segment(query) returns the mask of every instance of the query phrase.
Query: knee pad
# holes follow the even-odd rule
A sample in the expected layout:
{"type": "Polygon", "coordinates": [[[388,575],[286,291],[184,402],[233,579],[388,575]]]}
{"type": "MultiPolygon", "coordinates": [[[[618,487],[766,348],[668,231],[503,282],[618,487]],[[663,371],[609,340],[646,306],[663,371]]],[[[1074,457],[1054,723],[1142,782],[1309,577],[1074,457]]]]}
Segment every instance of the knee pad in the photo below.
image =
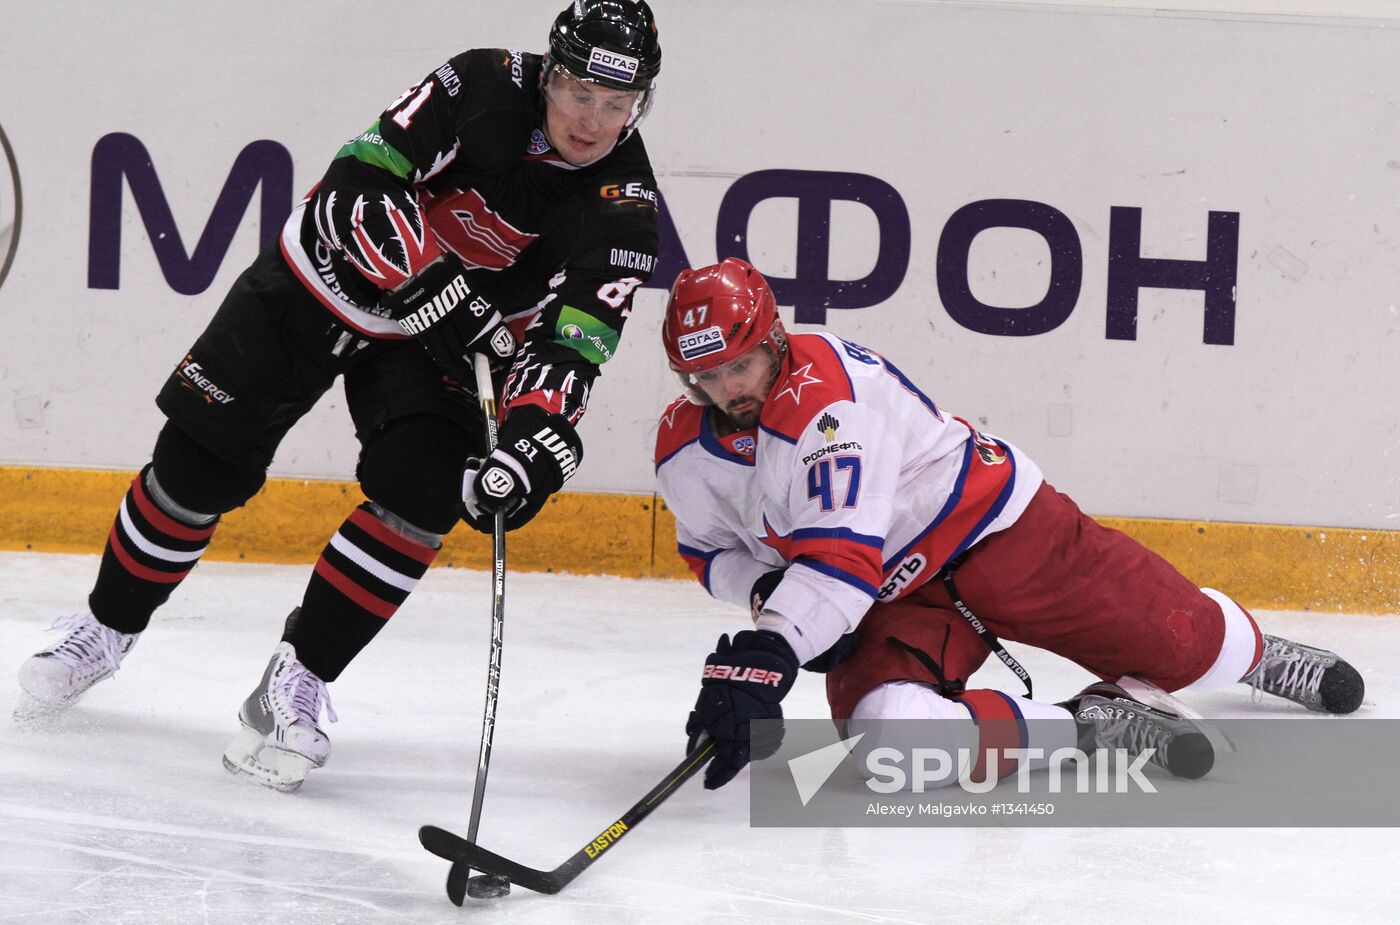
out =
{"type": "Polygon", "coordinates": [[[960,750],[971,756],[978,745],[978,730],[966,706],[943,697],[932,685],[911,681],[897,681],[880,684],[861,699],[846,725],[847,735],[863,737],[851,747],[860,773],[893,791],[917,787],[931,789],[953,784],[966,769],[955,765],[960,750]],[[913,757],[935,748],[951,758],[948,767],[939,768],[929,764],[913,765],[913,757]]]}
{"type": "Polygon", "coordinates": [[[420,530],[438,534],[447,534],[458,521],[457,506],[460,502],[463,462],[473,450],[473,444],[465,430],[445,417],[420,415],[391,422],[365,442],[356,472],[362,489],[368,498],[420,530]]]}
{"type": "Polygon", "coordinates": [[[259,491],[266,479],[266,471],[249,469],[233,464],[211,452],[168,421],[159,434],[152,457],[152,467],[160,487],[179,507],[205,515],[221,515],[242,506],[259,491]]]}

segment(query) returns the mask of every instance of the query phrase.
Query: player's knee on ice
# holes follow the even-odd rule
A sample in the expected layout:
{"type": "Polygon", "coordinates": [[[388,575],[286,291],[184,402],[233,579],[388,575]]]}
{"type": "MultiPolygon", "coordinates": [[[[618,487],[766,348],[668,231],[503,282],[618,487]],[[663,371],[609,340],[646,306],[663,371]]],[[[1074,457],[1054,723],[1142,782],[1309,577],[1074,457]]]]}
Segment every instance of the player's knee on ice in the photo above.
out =
{"type": "Polygon", "coordinates": [[[887,792],[931,790],[951,785],[970,772],[980,734],[966,707],[941,695],[932,685],[911,681],[884,683],[861,698],[847,724],[847,737],[862,736],[851,748],[859,770],[872,784],[887,792]]]}

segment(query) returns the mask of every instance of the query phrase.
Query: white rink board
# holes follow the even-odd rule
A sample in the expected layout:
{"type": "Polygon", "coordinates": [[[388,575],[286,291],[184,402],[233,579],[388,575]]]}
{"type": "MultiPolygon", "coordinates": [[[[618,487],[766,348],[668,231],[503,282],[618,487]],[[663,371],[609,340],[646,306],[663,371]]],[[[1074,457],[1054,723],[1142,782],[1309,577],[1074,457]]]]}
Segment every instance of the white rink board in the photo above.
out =
{"type": "MultiPolygon", "coordinates": [[[[1091,513],[1400,529],[1400,431],[1392,400],[1400,384],[1400,81],[1400,32],[1382,22],[945,3],[656,0],[664,53],[661,97],[643,129],[681,245],[693,264],[715,260],[719,207],[736,180],[762,170],[844,172],[872,177],[895,189],[909,217],[909,259],[897,289],[881,305],[828,312],[830,329],[888,355],[941,405],[1022,446],[1091,513]],[[1066,217],[1082,252],[1082,283],[1067,321],[1034,337],[986,335],[958,324],[943,305],[936,276],[941,234],[960,207],[996,198],[1040,202],[1066,217]],[[1205,344],[1201,293],[1143,288],[1135,340],[1106,338],[1110,210],[1140,209],[1143,258],[1203,261],[1209,211],[1239,214],[1233,345],[1205,344]]],[[[88,288],[93,152],[104,135],[130,133],[147,148],[187,250],[194,248],[239,152],[265,138],[290,152],[297,196],[315,182],[342,141],[371,122],[381,107],[456,51],[479,44],[540,50],[560,2],[415,4],[428,28],[369,3],[292,6],[256,0],[214,10],[151,0],[120,5],[24,1],[0,6],[0,123],[13,148],[23,184],[23,223],[16,261],[0,290],[6,335],[0,358],[0,464],[135,468],[146,459],[161,421],[152,396],[257,249],[259,198],[255,195],[211,286],[198,296],[176,294],[161,272],[129,188],[123,195],[119,289],[88,288]]],[[[583,428],[588,452],[574,489],[650,492],[653,419],[675,391],[656,341],[663,292],[643,289],[619,358],[608,365],[583,428]]],[[[1051,278],[1049,246],[1030,230],[1000,228],[976,236],[966,261],[972,294],[987,305],[1028,306],[1042,299],[1051,278]]],[[[342,396],[333,392],[282,446],[273,475],[350,478],[356,450],[342,396]]],[[[760,270],[792,277],[798,248],[796,200],[768,198],[751,211],[746,241],[760,270]]],[[[869,208],[841,201],[832,208],[830,278],[858,279],[875,267],[879,228],[869,208]]]]}

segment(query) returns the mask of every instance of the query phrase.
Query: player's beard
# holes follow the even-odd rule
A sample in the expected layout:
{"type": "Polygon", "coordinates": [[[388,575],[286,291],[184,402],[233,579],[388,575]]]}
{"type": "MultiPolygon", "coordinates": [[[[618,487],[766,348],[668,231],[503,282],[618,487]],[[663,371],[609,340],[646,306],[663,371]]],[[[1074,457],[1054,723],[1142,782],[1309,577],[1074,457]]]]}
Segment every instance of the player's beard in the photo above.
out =
{"type": "Polygon", "coordinates": [[[781,359],[770,352],[771,366],[765,385],[754,393],[745,394],[718,405],[719,410],[732,430],[730,432],[751,429],[757,426],[764,406],[776,383],[781,371],[781,359]]]}
{"type": "Polygon", "coordinates": [[[725,404],[720,410],[725,417],[735,430],[744,430],[753,428],[757,426],[763,405],[762,401],[749,397],[745,397],[725,404]]]}

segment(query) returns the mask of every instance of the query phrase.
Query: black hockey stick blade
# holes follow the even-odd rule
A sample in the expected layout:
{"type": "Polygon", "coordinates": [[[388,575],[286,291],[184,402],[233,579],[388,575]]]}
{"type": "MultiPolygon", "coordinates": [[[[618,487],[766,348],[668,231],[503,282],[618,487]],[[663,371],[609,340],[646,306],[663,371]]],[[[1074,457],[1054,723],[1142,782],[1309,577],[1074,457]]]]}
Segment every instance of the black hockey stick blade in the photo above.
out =
{"type": "MultiPolygon", "coordinates": [[[[446,890],[449,900],[455,905],[459,907],[463,906],[468,881],[472,868],[464,862],[454,860],[451,865],[446,882],[446,890]]],[[[420,841],[422,836],[420,831],[420,841]]]]}
{"type": "MultiPolygon", "coordinates": [[[[420,842],[429,852],[453,862],[453,874],[460,866],[464,871],[475,870],[508,878],[511,882],[536,892],[554,894],[560,891],[629,832],[686,781],[700,770],[714,754],[715,742],[707,739],[685,757],[681,763],[630,809],[566,861],[552,871],[539,870],[516,863],[436,826],[423,826],[419,831],[420,842]]],[[[449,896],[451,896],[451,873],[449,879],[449,896]]]]}
{"type": "Polygon", "coordinates": [[[512,883],[540,893],[551,894],[559,892],[568,881],[562,880],[553,872],[537,870],[516,863],[471,843],[452,833],[429,824],[419,829],[419,839],[423,846],[435,855],[453,861],[448,880],[449,898],[460,907],[466,888],[467,875],[472,869],[505,877],[512,883]],[[461,870],[460,882],[454,895],[454,879],[461,870]]]}

